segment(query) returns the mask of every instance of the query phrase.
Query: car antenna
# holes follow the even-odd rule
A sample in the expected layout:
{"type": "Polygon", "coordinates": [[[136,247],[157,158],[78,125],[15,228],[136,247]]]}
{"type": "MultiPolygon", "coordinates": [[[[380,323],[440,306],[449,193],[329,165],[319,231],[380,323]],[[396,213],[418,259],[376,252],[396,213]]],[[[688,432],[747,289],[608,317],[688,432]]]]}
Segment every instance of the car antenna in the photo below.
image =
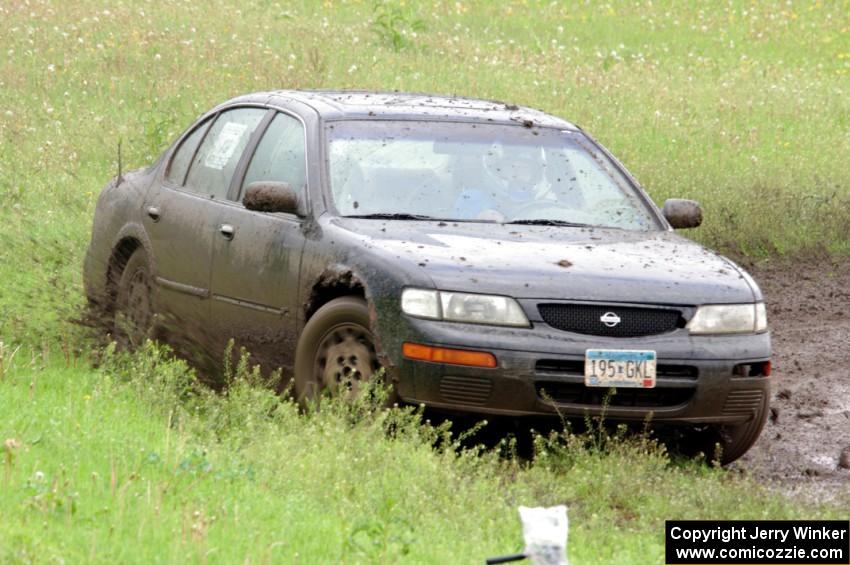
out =
{"type": "Polygon", "coordinates": [[[122,169],[122,139],[119,137],[117,154],[118,162],[118,174],[116,180],[116,186],[120,186],[123,182],[122,169]]]}

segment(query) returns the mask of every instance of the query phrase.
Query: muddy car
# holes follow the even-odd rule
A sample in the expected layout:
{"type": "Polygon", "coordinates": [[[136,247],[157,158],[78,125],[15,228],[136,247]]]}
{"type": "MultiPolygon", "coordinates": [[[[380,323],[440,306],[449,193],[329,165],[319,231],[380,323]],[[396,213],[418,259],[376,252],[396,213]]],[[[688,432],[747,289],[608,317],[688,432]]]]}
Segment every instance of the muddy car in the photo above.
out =
{"type": "Polygon", "coordinates": [[[742,456],[758,437],[768,411],[771,348],[762,294],[753,279],[737,265],[672,231],[699,225],[703,215],[695,201],[669,200],[660,211],[620,163],[577,125],[532,109],[490,101],[400,93],[280,91],[236,97],[201,116],[152,166],[115,177],[100,194],[84,268],[86,292],[92,305],[119,321],[117,331],[131,342],[163,327],[188,334],[217,356],[229,339],[250,351],[254,361],[294,377],[294,391],[301,400],[355,389],[382,368],[398,400],[448,411],[512,417],[602,415],[613,421],[651,421],[714,434],[726,463],[742,456]]]}

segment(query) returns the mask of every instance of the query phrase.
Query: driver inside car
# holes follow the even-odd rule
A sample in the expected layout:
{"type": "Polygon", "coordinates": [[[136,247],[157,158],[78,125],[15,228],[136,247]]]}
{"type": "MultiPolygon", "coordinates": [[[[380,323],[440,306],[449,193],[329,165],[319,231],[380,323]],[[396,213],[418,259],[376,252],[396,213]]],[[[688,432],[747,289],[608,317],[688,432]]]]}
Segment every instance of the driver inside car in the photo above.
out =
{"type": "Polygon", "coordinates": [[[503,222],[514,212],[538,199],[538,188],[543,178],[544,162],[539,148],[514,147],[506,148],[499,146],[492,147],[488,153],[482,157],[481,164],[483,170],[476,175],[479,186],[464,186],[455,203],[454,212],[457,218],[476,219],[503,222]]]}

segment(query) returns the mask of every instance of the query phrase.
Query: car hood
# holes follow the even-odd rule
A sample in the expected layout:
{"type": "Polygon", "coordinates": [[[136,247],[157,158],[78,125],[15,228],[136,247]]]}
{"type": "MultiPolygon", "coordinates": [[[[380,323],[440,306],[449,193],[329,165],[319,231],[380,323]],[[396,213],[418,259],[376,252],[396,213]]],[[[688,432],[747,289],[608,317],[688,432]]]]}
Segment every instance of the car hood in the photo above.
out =
{"type": "Polygon", "coordinates": [[[639,232],[611,229],[448,222],[357,219],[337,218],[331,223],[359,241],[363,251],[391,254],[390,260],[398,261],[400,268],[417,269],[426,274],[438,289],[505,295],[524,298],[688,305],[712,303],[745,303],[761,297],[752,279],[730,261],[692,241],[667,231],[639,232]]]}

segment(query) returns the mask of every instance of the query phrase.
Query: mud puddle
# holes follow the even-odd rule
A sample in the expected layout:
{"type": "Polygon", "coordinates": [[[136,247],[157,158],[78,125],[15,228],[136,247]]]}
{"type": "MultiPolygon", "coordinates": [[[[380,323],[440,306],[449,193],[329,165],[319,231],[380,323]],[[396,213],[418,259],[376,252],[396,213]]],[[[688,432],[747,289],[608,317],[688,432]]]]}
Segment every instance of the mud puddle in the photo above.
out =
{"type": "Polygon", "coordinates": [[[850,470],[842,466],[850,466],[850,262],[814,261],[749,268],[763,290],[766,298],[773,343],[772,408],[770,418],[758,442],[736,466],[757,477],[776,484],[788,493],[821,499],[850,500],[850,470]]]}

